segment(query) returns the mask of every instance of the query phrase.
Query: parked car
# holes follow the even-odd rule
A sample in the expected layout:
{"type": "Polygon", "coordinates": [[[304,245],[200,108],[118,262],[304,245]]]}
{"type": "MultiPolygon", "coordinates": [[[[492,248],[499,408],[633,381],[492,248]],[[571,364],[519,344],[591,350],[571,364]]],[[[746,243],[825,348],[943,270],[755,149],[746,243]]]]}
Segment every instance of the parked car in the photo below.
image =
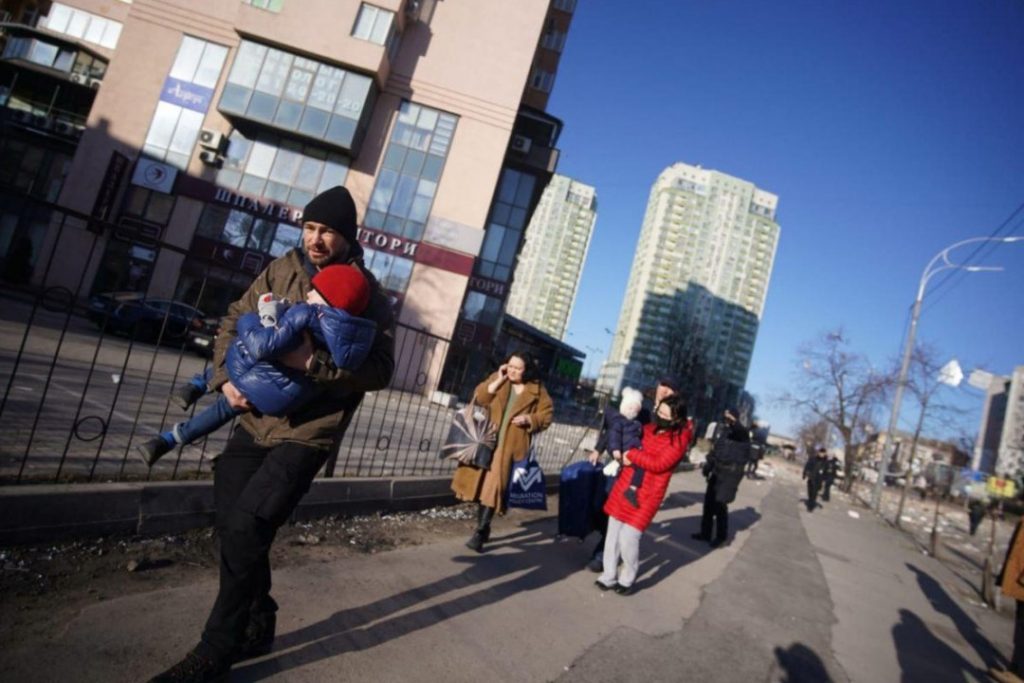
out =
{"type": "Polygon", "coordinates": [[[90,299],[89,316],[101,328],[105,321],[107,331],[134,337],[139,340],[154,342],[158,339],[171,343],[184,341],[191,330],[202,328],[203,312],[185,303],[162,299],[146,299],[137,293],[123,292],[113,292],[94,296],[90,299]]]}
{"type": "Polygon", "coordinates": [[[199,326],[193,326],[187,334],[185,342],[186,347],[201,355],[212,358],[214,345],[214,340],[219,332],[221,317],[219,316],[203,317],[199,322],[199,326]]]}

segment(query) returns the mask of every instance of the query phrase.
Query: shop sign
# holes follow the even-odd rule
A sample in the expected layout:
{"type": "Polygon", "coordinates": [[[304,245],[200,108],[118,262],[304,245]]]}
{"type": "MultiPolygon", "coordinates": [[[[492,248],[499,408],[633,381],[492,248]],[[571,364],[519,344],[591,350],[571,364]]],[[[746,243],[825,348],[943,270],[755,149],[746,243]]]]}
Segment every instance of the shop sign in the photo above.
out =
{"type": "Polygon", "coordinates": [[[219,203],[229,205],[252,213],[269,217],[280,221],[284,221],[300,225],[302,218],[302,210],[294,209],[287,205],[266,201],[261,201],[245,195],[237,193],[225,188],[217,187],[213,196],[213,200],[219,203]]]}
{"type": "Polygon", "coordinates": [[[468,289],[497,298],[504,299],[508,287],[507,283],[480,276],[473,276],[469,278],[468,289]]]}
{"type": "Polygon", "coordinates": [[[416,256],[418,242],[411,241],[397,236],[364,228],[357,228],[357,240],[362,244],[373,249],[411,258],[416,256]]]}
{"type": "Polygon", "coordinates": [[[140,158],[137,163],[131,180],[133,184],[166,194],[170,194],[177,176],[178,170],[174,167],[164,163],[144,158],[140,158]]]}
{"type": "Polygon", "coordinates": [[[988,478],[986,485],[986,490],[989,495],[993,497],[1014,498],[1016,494],[1016,488],[1014,480],[993,476],[988,478]]]}
{"type": "Polygon", "coordinates": [[[159,100],[201,113],[205,113],[208,109],[214,93],[212,89],[168,76],[165,80],[159,100]]]}
{"type": "Polygon", "coordinates": [[[104,221],[110,220],[117,194],[125,177],[130,161],[128,157],[116,151],[113,151],[107,167],[91,213],[92,217],[104,221]]]}

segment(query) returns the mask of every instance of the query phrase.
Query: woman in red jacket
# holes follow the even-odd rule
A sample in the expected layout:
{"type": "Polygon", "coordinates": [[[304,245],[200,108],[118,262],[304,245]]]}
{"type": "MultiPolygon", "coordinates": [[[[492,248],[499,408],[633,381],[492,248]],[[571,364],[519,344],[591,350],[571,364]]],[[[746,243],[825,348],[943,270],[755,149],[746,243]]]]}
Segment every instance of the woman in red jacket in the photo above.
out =
{"type": "Polygon", "coordinates": [[[632,595],[638,569],[640,537],[652,520],[663,500],[673,471],[685,454],[693,429],[688,423],[686,407],[681,397],[673,395],[658,403],[652,423],[644,425],[641,448],[630,450],[623,454],[624,468],[610,494],[604,508],[609,517],[603,560],[604,571],[595,583],[602,590],[612,590],[621,595],[632,595]],[[637,491],[637,507],[626,500],[625,491],[629,488],[634,465],[646,471],[644,483],[637,491]],[[622,561],[622,569],[618,570],[620,557],[622,561]]]}

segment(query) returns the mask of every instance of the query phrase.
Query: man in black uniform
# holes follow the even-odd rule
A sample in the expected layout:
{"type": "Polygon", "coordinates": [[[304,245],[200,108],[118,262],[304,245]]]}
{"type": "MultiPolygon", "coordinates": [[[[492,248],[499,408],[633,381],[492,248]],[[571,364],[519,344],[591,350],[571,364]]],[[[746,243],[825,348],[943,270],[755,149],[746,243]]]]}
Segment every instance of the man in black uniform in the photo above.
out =
{"type": "Polygon", "coordinates": [[[826,449],[822,447],[817,449],[816,454],[809,458],[803,470],[803,477],[807,482],[807,508],[809,512],[813,511],[817,505],[817,497],[823,483],[825,482],[828,465],[828,459],[826,449]]]}
{"type": "Polygon", "coordinates": [[[822,495],[822,500],[826,502],[830,501],[830,491],[837,477],[840,466],[840,461],[835,455],[828,456],[824,481],[824,489],[822,495]]]}

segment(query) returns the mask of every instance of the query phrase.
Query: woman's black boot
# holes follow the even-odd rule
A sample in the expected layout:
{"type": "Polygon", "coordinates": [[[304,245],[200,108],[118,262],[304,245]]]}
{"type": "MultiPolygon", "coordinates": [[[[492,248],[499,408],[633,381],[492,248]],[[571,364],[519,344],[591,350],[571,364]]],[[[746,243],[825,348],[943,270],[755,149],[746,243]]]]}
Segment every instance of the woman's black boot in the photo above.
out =
{"type": "Polygon", "coordinates": [[[483,551],[483,544],[489,540],[490,532],[490,526],[495,510],[494,508],[481,505],[478,511],[478,522],[477,527],[472,536],[466,543],[466,547],[479,553],[483,551]]]}

